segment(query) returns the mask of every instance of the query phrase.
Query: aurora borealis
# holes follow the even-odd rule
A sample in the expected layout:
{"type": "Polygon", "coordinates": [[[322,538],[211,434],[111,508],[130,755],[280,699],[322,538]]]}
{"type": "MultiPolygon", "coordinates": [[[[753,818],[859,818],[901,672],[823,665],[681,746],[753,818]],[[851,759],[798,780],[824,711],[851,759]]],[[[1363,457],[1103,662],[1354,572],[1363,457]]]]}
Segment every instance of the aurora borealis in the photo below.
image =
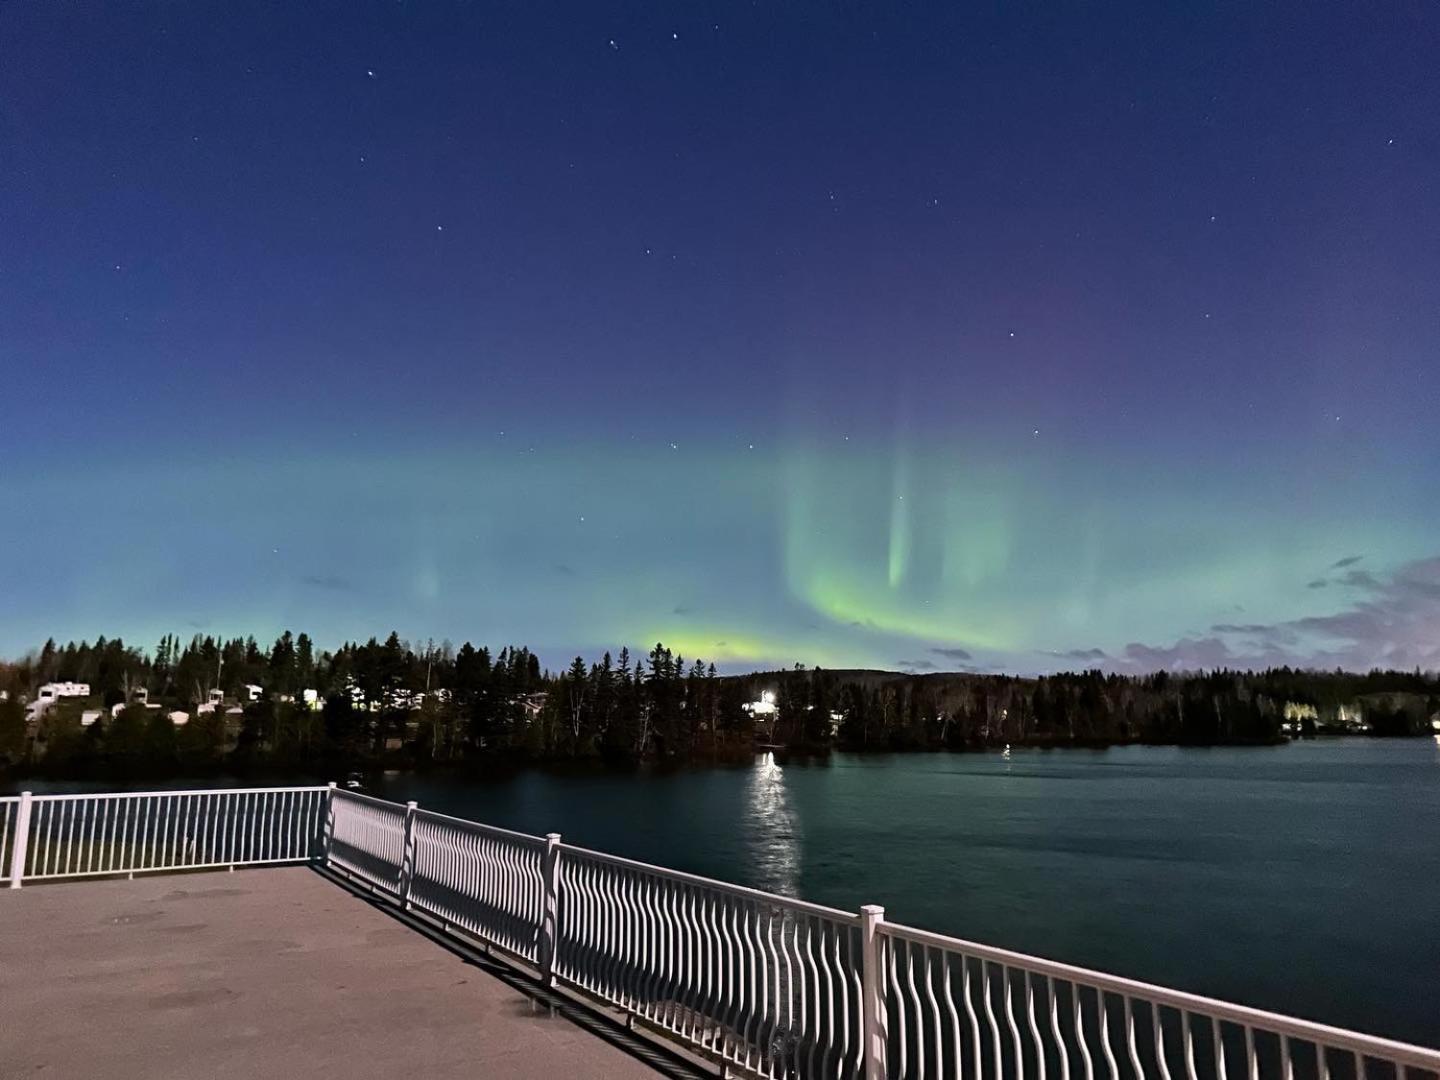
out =
{"type": "Polygon", "coordinates": [[[313,4],[248,7],[21,3],[0,10],[0,364],[7,407],[0,428],[0,654],[13,655],[46,639],[309,631],[323,646],[373,634],[530,644],[548,664],[656,642],[733,670],[791,664],[1017,672],[1268,664],[1440,666],[1440,83],[1435,12],[1293,4],[1252,8],[953,11],[930,5],[313,4]]]}

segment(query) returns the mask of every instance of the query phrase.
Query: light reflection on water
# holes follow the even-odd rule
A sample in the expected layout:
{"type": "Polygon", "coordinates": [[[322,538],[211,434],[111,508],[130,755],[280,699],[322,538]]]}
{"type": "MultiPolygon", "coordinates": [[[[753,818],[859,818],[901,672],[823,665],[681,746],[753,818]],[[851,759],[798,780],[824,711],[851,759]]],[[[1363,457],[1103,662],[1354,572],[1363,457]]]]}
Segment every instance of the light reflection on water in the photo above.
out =
{"type": "Polygon", "coordinates": [[[747,804],[750,819],[746,845],[758,887],[781,895],[798,896],[801,864],[800,859],[801,842],[798,820],[787,794],[783,768],[775,760],[773,753],[767,752],[758,758],[748,783],[747,804]]]}

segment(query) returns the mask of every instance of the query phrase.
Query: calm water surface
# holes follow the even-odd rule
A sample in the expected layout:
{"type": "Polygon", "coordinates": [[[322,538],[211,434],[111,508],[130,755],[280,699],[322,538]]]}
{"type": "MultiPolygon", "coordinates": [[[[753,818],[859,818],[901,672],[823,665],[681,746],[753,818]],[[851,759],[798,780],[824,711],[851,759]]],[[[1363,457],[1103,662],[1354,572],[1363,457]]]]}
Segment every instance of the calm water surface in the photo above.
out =
{"type": "Polygon", "coordinates": [[[1266,748],[1122,748],[1103,751],[1016,751],[1008,761],[997,755],[836,756],[825,764],[777,764],[767,756],[752,767],[634,775],[566,775],[532,772],[497,782],[468,783],[395,775],[383,779],[378,794],[528,832],[560,831],[570,842],[853,910],[862,903],[883,903],[890,919],[1138,978],[1433,1045],[1440,1044],[1440,746],[1431,741],[1335,740],[1266,748]]]}

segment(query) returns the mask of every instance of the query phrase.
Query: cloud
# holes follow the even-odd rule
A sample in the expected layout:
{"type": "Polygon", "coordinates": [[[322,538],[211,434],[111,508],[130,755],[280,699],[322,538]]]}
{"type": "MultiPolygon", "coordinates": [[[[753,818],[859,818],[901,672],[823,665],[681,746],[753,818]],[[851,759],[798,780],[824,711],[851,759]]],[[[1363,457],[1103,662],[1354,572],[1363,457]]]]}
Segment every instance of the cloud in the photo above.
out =
{"type": "Polygon", "coordinates": [[[972,659],[972,654],[963,648],[951,647],[931,647],[930,652],[953,660],[968,661],[972,659]]]}
{"type": "Polygon", "coordinates": [[[936,670],[937,666],[934,662],[927,659],[919,659],[905,660],[896,660],[897,665],[903,670],[908,671],[931,671],[936,670]]]}
{"type": "Polygon", "coordinates": [[[1382,588],[1381,582],[1370,571],[1358,570],[1351,570],[1337,580],[1340,585],[1365,589],[1378,589],[1382,588]]]}
{"type": "Polygon", "coordinates": [[[1187,670],[1222,667],[1249,668],[1285,665],[1329,669],[1367,670],[1373,667],[1433,670],[1440,668],[1440,555],[1404,564],[1387,576],[1352,569],[1337,580],[1360,594],[1348,607],[1326,614],[1268,623],[1215,624],[1206,637],[1187,637],[1167,645],[1132,643],[1106,665],[1118,671],[1187,670]]]}
{"type": "Polygon", "coordinates": [[[1355,565],[1363,559],[1364,555],[1351,555],[1338,560],[1331,565],[1330,569],[1341,569],[1355,565]]]}
{"type": "Polygon", "coordinates": [[[676,605],[672,610],[672,614],[679,616],[685,616],[693,613],[693,609],[691,607],[681,604],[683,605],[676,605]]]}
{"type": "Polygon", "coordinates": [[[1045,650],[1043,655],[1064,659],[1087,661],[1101,661],[1109,658],[1109,654],[1105,650],[1098,648],[1076,648],[1067,650],[1045,650]]]}
{"type": "Polygon", "coordinates": [[[561,563],[556,563],[553,568],[556,573],[566,576],[576,576],[576,571],[571,566],[561,563]]]}
{"type": "Polygon", "coordinates": [[[1318,589],[1327,587],[1328,583],[1327,579],[1320,578],[1309,581],[1306,588],[1313,589],[1318,589]]]}
{"type": "Polygon", "coordinates": [[[333,591],[351,591],[354,587],[350,580],[336,575],[318,575],[313,574],[303,576],[300,580],[301,584],[310,587],[333,591]]]}

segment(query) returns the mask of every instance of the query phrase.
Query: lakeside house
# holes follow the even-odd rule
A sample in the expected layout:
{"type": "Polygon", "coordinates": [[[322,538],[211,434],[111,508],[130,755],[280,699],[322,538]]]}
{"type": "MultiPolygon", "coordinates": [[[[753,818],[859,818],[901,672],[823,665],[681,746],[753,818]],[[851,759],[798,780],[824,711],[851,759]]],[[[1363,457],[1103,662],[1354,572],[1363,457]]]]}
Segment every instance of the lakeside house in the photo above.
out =
{"type": "Polygon", "coordinates": [[[90,684],[75,682],[50,682],[39,687],[36,698],[27,708],[26,720],[28,724],[38,721],[45,711],[61,699],[72,698],[88,698],[90,694],[90,684]]]}

